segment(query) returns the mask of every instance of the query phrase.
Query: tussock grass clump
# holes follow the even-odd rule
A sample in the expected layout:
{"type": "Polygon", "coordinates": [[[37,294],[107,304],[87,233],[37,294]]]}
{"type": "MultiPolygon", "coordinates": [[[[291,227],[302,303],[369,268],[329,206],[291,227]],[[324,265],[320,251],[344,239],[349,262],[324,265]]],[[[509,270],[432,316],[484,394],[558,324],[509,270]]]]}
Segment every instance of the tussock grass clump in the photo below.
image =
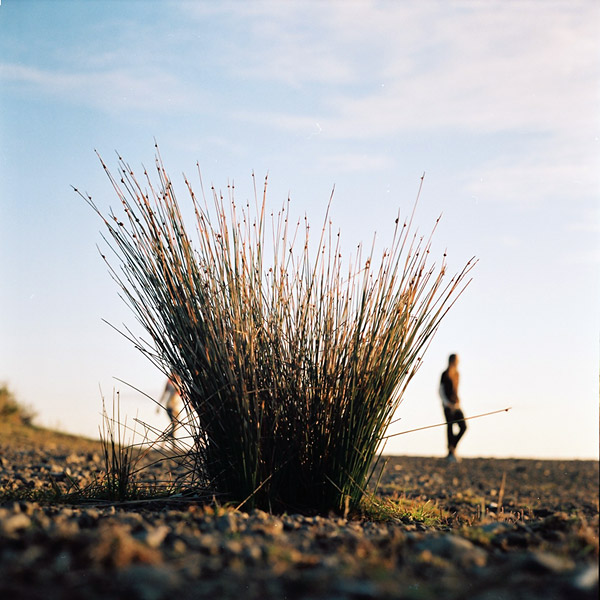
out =
{"type": "Polygon", "coordinates": [[[274,510],[340,510],[359,507],[387,428],[437,326],[460,291],[471,265],[445,283],[445,263],[436,268],[428,264],[431,242],[411,232],[411,220],[395,219],[390,245],[376,262],[373,249],[368,255],[360,248],[348,265],[341,257],[340,236],[333,231],[329,218],[314,240],[307,220],[291,223],[289,199],[277,213],[267,211],[265,182],[262,197],[255,190],[254,201],[239,208],[231,185],[225,198],[213,188],[209,198],[196,196],[188,179],[184,179],[194,208],[196,243],[192,244],[170,179],[158,153],[156,159],[157,183],[144,171],[144,181],[138,180],[130,167],[120,158],[116,176],[102,163],[125,213],[104,215],[88,195],[81,194],[103,220],[109,234],[106,240],[118,259],[119,269],[108,265],[131,309],[149,336],[148,342],[127,331],[125,335],[166,374],[176,373],[193,429],[190,451],[203,478],[232,502],[274,510]]]}

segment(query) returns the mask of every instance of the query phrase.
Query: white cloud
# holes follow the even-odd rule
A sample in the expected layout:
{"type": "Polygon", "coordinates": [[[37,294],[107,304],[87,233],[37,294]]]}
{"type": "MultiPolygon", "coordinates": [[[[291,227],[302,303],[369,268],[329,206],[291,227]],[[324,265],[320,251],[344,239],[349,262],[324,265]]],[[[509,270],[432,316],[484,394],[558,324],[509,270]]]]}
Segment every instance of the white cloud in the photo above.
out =
{"type": "Polygon", "coordinates": [[[210,26],[220,44],[186,52],[186,44],[167,44],[164,58],[148,52],[153,29],[120,40],[117,51],[105,48],[80,58],[77,67],[61,70],[13,64],[0,65],[2,83],[19,82],[38,92],[109,111],[142,110],[169,112],[186,111],[203,117],[209,107],[223,118],[262,124],[276,131],[338,142],[327,160],[332,168],[354,165],[379,169],[390,163],[380,155],[365,161],[355,145],[422,133],[445,136],[502,134],[532,136],[509,153],[498,143],[496,157],[479,169],[477,176],[465,182],[467,192],[481,197],[524,201],[597,190],[598,144],[592,141],[599,132],[598,90],[600,82],[599,45],[600,5],[590,2],[557,3],[455,2],[301,2],[189,2],[168,4],[185,12],[176,32],[185,39],[210,26]],[[340,153],[340,143],[349,147],[340,153]]]}
{"type": "Polygon", "coordinates": [[[522,248],[523,244],[522,239],[516,236],[512,235],[502,235],[497,238],[498,244],[502,245],[503,247],[515,250],[522,248]]]}
{"type": "MultiPolygon", "coordinates": [[[[600,264],[600,248],[598,244],[595,244],[595,246],[586,250],[572,251],[574,250],[568,250],[559,258],[559,264],[571,267],[581,266],[586,267],[593,267],[597,268],[600,264]]],[[[595,294],[598,298],[598,293],[597,292],[599,288],[597,284],[598,280],[596,269],[595,279],[589,282],[589,285],[588,289],[590,294],[595,294]]]]}
{"type": "Polygon", "coordinates": [[[371,172],[376,171],[390,167],[394,162],[391,156],[382,154],[362,153],[357,153],[347,152],[349,153],[328,154],[322,162],[322,168],[329,173],[342,171],[351,172],[364,171],[371,172]]]}
{"type": "Polygon", "coordinates": [[[495,156],[477,172],[478,179],[465,181],[467,193],[495,200],[536,203],[543,199],[587,195],[597,193],[600,150],[594,140],[600,130],[599,94],[600,78],[600,5],[592,2],[556,3],[521,2],[388,3],[364,2],[296,3],[269,3],[255,4],[243,17],[252,49],[230,47],[229,66],[233,74],[243,73],[258,80],[312,90],[310,107],[270,110],[247,108],[234,116],[307,137],[318,122],[322,138],[352,144],[358,141],[399,138],[407,134],[454,134],[522,136],[523,141],[509,150],[498,143],[495,156]]]}
{"type": "MultiPolygon", "coordinates": [[[[594,206],[594,210],[585,211],[583,216],[585,220],[577,221],[570,223],[567,227],[568,231],[585,234],[589,233],[594,235],[597,237],[600,232],[600,211],[598,206],[594,206]]],[[[597,243],[600,245],[600,238],[597,243]]]]}
{"type": "Polygon", "coordinates": [[[531,159],[509,162],[505,159],[486,165],[475,172],[475,179],[464,180],[464,189],[475,198],[487,201],[500,202],[509,205],[524,207],[544,202],[568,199],[572,206],[582,201],[589,202],[591,193],[600,189],[600,178],[597,171],[591,168],[590,162],[576,163],[564,162],[564,156],[559,152],[554,154],[538,155],[531,159]]]}
{"type": "Polygon", "coordinates": [[[135,72],[122,68],[116,68],[107,70],[78,72],[37,68],[18,64],[0,63],[0,79],[5,85],[20,84],[38,94],[42,93],[59,98],[64,101],[96,107],[107,112],[117,112],[121,110],[154,110],[163,112],[190,108],[194,106],[194,93],[187,89],[182,82],[169,73],[148,69],[142,72],[135,72]]]}
{"type": "MultiPolygon", "coordinates": [[[[600,69],[596,58],[600,45],[597,37],[600,13],[590,2],[573,8],[562,4],[484,4],[450,5],[423,3],[417,6],[405,3],[379,5],[369,2],[319,4],[319,9],[299,14],[298,9],[261,15],[247,26],[253,30],[253,53],[249,56],[231,56],[231,69],[264,80],[299,86],[316,82],[324,84],[320,92],[323,130],[335,138],[360,138],[396,134],[404,130],[455,129],[480,133],[512,130],[547,131],[588,127],[596,115],[600,69]]],[[[288,128],[303,128],[305,117],[294,112],[275,121],[288,128]]]]}

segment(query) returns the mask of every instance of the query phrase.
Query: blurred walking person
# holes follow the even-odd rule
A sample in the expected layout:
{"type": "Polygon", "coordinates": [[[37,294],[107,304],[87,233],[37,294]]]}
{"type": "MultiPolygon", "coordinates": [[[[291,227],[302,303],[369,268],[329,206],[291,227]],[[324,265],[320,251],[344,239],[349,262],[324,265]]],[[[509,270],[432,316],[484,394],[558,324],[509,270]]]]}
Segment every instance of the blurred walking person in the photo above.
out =
{"type": "Polygon", "coordinates": [[[447,460],[450,462],[457,462],[456,448],[467,428],[464,415],[460,405],[460,399],[458,393],[459,378],[458,365],[458,356],[455,354],[450,354],[448,362],[448,368],[442,373],[439,391],[442,400],[444,413],[447,425],[447,431],[448,453],[447,460]],[[454,433],[455,426],[458,426],[458,433],[454,433]]]}
{"type": "Polygon", "coordinates": [[[166,411],[170,421],[170,426],[166,433],[166,439],[170,440],[173,447],[175,443],[175,433],[180,423],[179,416],[183,409],[183,403],[177,383],[177,379],[176,375],[172,373],[168,379],[159,403],[166,411]]]}

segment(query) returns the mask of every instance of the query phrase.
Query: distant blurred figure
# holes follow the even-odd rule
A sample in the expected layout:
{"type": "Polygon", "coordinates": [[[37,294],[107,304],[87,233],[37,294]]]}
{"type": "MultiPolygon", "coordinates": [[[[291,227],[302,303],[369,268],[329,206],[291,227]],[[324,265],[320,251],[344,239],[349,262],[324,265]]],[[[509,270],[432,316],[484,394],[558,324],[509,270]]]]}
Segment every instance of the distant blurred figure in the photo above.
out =
{"type": "Polygon", "coordinates": [[[460,406],[460,400],[458,395],[459,375],[457,367],[459,362],[456,353],[449,356],[448,368],[442,373],[439,392],[442,400],[447,427],[448,454],[447,458],[449,462],[457,462],[456,449],[458,443],[464,434],[467,428],[464,415],[460,406]],[[458,426],[458,433],[454,435],[454,425],[458,426]]]}
{"type": "Polygon", "coordinates": [[[177,376],[172,373],[168,379],[159,404],[166,409],[170,422],[170,427],[165,436],[174,444],[175,434],[180,422],[178,417],[181,413],[183,408],[183,404],[177,382],[177,376]]]}

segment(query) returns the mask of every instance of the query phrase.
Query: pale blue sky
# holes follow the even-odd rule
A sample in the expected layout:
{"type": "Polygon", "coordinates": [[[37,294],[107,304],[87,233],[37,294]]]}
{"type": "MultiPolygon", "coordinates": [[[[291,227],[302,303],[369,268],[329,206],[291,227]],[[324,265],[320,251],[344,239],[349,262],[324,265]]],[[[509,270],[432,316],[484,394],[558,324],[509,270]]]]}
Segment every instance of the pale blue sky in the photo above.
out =
{"type": "MultiPolygon", "coordinates": [[[[112,167],[117,149],[134,168],[152,164],[155,137],[175,184],[199,162],[205,180],[223,188],[234,179],[238,198],[250,197],[252,170],[261,178],[268,172],[270,201],[275,208],[290,194],[296,214],[306,213],[317,228],[334,183],[333,217],[350,251],[361,240],[369,243],[375,230],[384,244],[397,210],[411,208],[422,172],[426,180],[416,220],[420,231],[428,233],[440,212],[444,214],[433,247],[439,257],[447,247],[451,269],[457,270],[474,254],[480,259],[471,285],[447,317],[407,393],[391,433],[442,421],[437,386],[449,352],[460,353],[463,405],[468,416],[510,406],[512,412],[473,421],[460,447],[465,456],[598,457],[600,118],[600,7],[597,2],[228,2],[2,0],[0,10],[0,379],[37,410],[40,423],[90,435],[97,434],[102,391],[109,400],[115,387],[122,391],[122,412],[165,425],[146,399],[112,380],[120,377],[156,397],[161,393],[162,376],[102,319],[117,325],[134,323],[97,252],[102,224],[69,186],[86,189],[103,209],[118,204],[94,154],[96,148],[112,167]]],[[[394,453],[441,455],[445,451],[443,428],[397,437],[387,448],[394,453]]]]}

